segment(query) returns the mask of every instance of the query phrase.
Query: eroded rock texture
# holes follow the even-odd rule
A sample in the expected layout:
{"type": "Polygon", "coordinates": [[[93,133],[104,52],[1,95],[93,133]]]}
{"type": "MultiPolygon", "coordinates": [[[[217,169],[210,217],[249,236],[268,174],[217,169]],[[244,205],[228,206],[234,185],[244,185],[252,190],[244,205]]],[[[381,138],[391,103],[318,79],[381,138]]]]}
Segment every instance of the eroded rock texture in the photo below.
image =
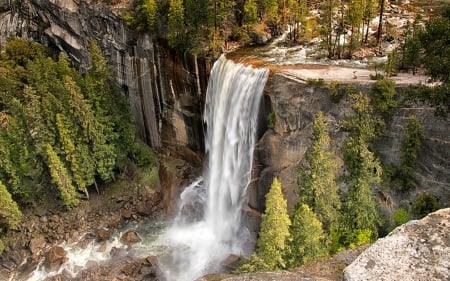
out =
{"type": "Polygon", "coordinates": [[[162,42],[156,44],[150,33],[138,34],[128,29],[123,20],[106,7],[85,1],[65,0],[29,0],[17,1],[1,0],[0,25],[0,44],[4,45],[8,38],[15,36],[40,43],[65,54],[83,71],[89,69],[91,64],[88,47],[90,39],[95,39],[114,72],[117,82],[130,104],[136,120],[139,136],[154,148],[159,148],[163,145],[183,146],[197,152],[203,149],[203,131],[201,117],[203,98],[212,61],[187,54],[179,54],[172,51],[162,42]]]}
{"type": "Polygon", "coordinates": [[[349,266],[344,271],[344,280],[349,281],[365,280],[414,281],[450,280],[450,208],[438,210],[421,220],[411,221],[397,228],[385,238],[380,239],[364,252],[349,266]]]}

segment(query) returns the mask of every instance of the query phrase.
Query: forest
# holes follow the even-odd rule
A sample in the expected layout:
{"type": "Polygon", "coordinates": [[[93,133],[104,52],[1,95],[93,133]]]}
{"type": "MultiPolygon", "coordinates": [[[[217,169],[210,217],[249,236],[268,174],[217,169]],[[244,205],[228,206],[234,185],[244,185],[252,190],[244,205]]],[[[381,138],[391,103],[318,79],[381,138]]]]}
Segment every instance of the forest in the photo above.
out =
{"type": "Polygon", "coordinates": [[[19,207],[42,201],[47,197],[60,198],[62,205],[68,209],[76,207],[82,198],[89,199],[89,190],[97,186],[97,181],[106,182],[114,180],[114,175],[131,159],[143,162],[141,155],[150,153],[150,149],[135,139],[134,121],[126,101],[113,81],[112,74],[97,45],[91,40],[90,50],[93,64],[91,70],[85,73],[79,73],[61,53],[55,60],[46,48],[39,44],[13,38],[4,47],[0,56],[0,198],[0,224],[4,227],[13,229],[18,227],[22,216],[19,207]]]}

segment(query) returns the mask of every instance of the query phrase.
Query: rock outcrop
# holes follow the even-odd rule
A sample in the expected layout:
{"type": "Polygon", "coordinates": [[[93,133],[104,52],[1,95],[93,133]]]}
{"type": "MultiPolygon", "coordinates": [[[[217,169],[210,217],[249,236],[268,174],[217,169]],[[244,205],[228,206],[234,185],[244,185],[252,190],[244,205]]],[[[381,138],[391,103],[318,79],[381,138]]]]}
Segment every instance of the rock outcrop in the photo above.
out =
{"type": "MultiPolygon", "coordinates": [[[[328,129],[332,142],[332,150],[336,152],[338,164],[343,172],[343,163],[341,149],[347,134],[341,127],[339,122],[345,117],[352,114],[351,105],[345,97],[338,103],[333,103],[330,98],[329,90],[325,87],[318,87],[279,73],[275,73],[269,83],[270,87],[266,89],[265,105],[262,110],[265,119],[270,111],[275,115],[275,121],[272,129],[268,129],[259,140],[255,149],[253,180],[249,188],[249,206],[263,212],[265,197],[274,176],[278,177],[291,210],[296,201],[294,192],[297,187],[297,183],[299,168],[310,145],[311,128],[315,113],[320,110],[325,113],[328,123],[328,129]]],[[[387,123],[386,136],[380,139],[375,143],[375,147],[379,154],[380,159],[387,164],[399,165],[400,159],[401,144],[404,137],[404,131],[410,114],[415,114],[424,131],[421,146],[418,153],[417,163],[413,174],[414,188],[406,192],[399,192],[391,188],[375,191],[379,196],[381,209],[386,217],[391,216],[394,211],[400,207],[411,210],[412,205],[422,192],[428,192],[437,197],[442,208],[450,207],[450,118],[436,117],[434,108],[422,103],[411,103],[397,111],[387,123]]],[[[366,85],[356,85],[357,89],[363,92],[369,92],[370,83],[366,85]]],[[[343,182],[340,187],[346,187],[343,182]]]]}
{"type": "Polygon", "coordinates": [[[414,281],[450,280],[450,209],[446,208],[433,213],[421,220],[411,221],[397,228],[384,238],[380,239],[364,252],[349,266],[344,271],[344,280],[349,281],[365,280],[414,281]]]}
{"type": "Polygon", "coordinates": [[[40,43],[67,55],[81,71],[89,69],[91,64],[88,47],[90,39],[95,39],[114,72],[118,84],[129,102],[137,124],[139,136],[154,148],[160,148],[163,144],[167,145],[187,147],[196,152],[203,151],[203,132],[201,116],[203,99],[211,64],[210,60],[187,54],[176,53],[166,46],[164,42],[155,43],[150,33],[137,34],[129,29],[121,18],[104,6],[86,1],[64,0],[30,0],[16,1],[0,0],[0,44],[4,45],[9,37],[15,36],[40,43]]]}

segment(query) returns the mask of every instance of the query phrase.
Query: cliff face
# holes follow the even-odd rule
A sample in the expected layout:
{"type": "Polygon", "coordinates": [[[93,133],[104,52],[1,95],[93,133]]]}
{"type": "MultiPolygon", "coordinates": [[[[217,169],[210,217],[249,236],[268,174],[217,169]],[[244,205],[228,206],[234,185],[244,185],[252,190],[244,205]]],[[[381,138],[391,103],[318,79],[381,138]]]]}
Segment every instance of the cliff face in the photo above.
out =
{"type": "Polygon", "coordinates": [[[178,55],[160,44],[154,44],[150,34],[136,34],[129,30],[121,19],[105,7],[91,4],[85,1],[69,0],[27,0],[19,1],[1,0],[0,5],[3,11],[0,15],[0,44],[4,44],[9,37],[15,36],[41,43],[65,54],[83,71],[90,67],[88,44],[90,38],[94,39],[99,45],[113,70],[118,84],[122,89],[131,106],[137,125],[139,136],[154,148],[160,148],[163,144],[179,147],[186,147],[197,152],[203,149],[203,135],[201,115],[204,94],[211,64],[209,60],[189,55],[178,55]]]}
{"type": "MultiPolygon", "coordinates": [[[[249,203],[251,207],[263,210],[265,196],[274,176],[278,177],[282,185],[291,211],[296,199],[294,192],[297,186],[299,168],[310,145],[311,128],[315,112],[323,111],[328,121],[328,127],[332,142],[332,149],[337,152],[338,160],[342,172],[343,161],[340,152],[343,142],[347,135],[339,126],[339,121],[351,114],[351,106],[345,98],[338,103],[332,103],[327,89],[322,87],[316,87],[280,74],[274,74],[266,93],[266,101],[265,116],[272,110],[275,115],[274,129],[268,129],[261,138],[255,150],[255,162],[253,174],[255,179],[249,189],[249,203]]],[[[387,187],[376,191],[381,203],[380,208],[388,218],[399,206],[408,209],[421,193],[425,191],[435,195],[438,199],[441,207],[450,207],[450,118],[435,117],[433,108],[422,104],[411,104],[404,108],[400,108],[388,123],[386,136],[376,142],[375,146],[383,162],[398,165],[400,161],[400,151],[406,125],[410,114],[415,114],[423,127],[424,133],[413,177],[413,181],[417,187],[407,192],[400,192],[387,187]]],[[[358,86],[361,91],[368,92],[370,85],[358,86]]]]}

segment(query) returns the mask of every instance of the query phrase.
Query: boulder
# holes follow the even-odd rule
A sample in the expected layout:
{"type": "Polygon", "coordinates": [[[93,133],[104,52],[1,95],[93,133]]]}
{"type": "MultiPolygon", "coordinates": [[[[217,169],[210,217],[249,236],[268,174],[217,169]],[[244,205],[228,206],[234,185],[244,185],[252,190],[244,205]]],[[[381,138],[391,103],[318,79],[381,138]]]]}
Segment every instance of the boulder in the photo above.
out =
{"type": "Polygon", "coordinates": [[[364,252],[351,264],[344,271],[344,280],[348,281],[365,280],[413,281],[422,280],[427,281],[450,280],[450,208],[446,208],[433,213],[421,220],[411,221],[397,228],[384,238],[380,239],[364,252]]]}
{"type": "Polygon", "coordinates": [[[63,247],[59,246],[54,246],[46,253],[45,258],[44,267],[47,272],[52,272],[58,270],[58,269],[61,265],[67,261],[67,253],[63,247]]]}
{"type": "Polygon", "coordinates": [[[121,242],[127,245],[129,245],[137,243],[141,241],[141,239],[137,232],[132,230],[129,230],[122,235],[120,239],[121,242]]]}
{"type": "Polygon", "coordinates": [[[32,254],[35,255],[45,247],[46,243],[45,238],[42,236],[38,236],[40,237],[34,238],[30,241],[29,246],[28,246],[32,254]]]}
{"type": "Polygon", "coordinates": [[[110,231],[109,231],[105,229],[101,229],[97,231],[96,237],[96,241],[98,242],[102,242],[109,239],[111,235],[110,231]]]}

